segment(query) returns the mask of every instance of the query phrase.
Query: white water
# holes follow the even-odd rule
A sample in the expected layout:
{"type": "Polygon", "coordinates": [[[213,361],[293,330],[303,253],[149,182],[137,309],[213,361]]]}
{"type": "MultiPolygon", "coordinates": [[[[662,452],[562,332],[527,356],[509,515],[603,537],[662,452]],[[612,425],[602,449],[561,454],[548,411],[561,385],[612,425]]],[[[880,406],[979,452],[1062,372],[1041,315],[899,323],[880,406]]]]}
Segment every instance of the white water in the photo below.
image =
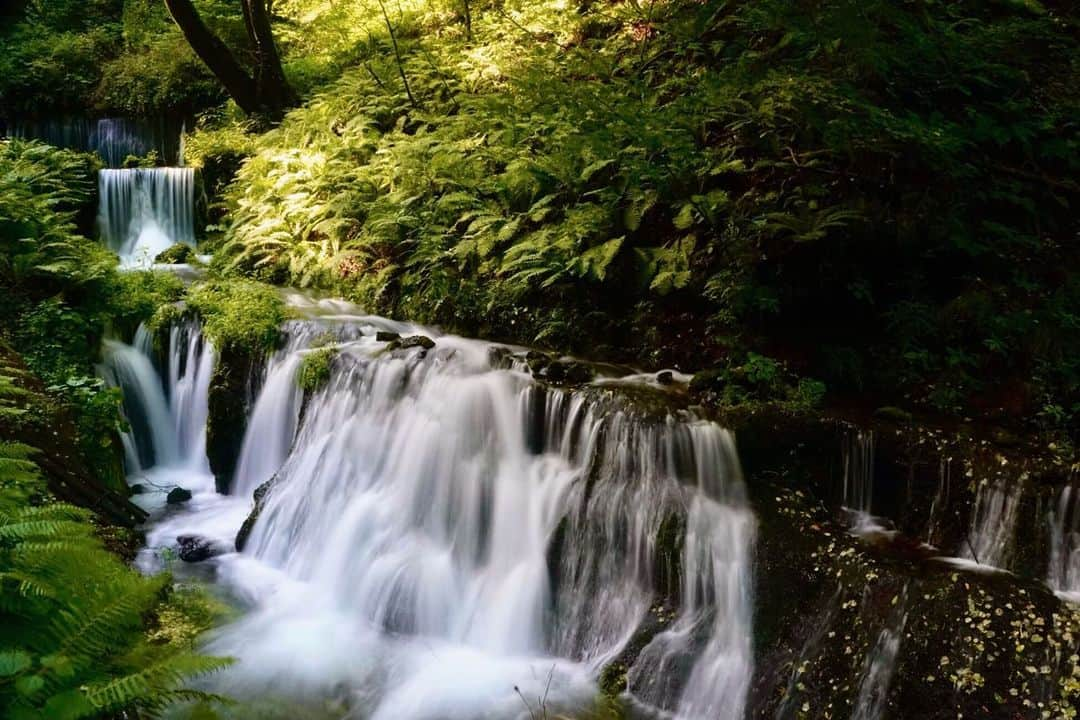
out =
{"type": "MultiPolygon", "coordinates": [[[[190,431],[205,422],[205,353],[191,350],[198,333],[174,330],[168,377],[178,460],[154,476],[194,484],[195,498],[183,508],[155,516],[141,564],[153,568],[156,548],[171,547],[179,534],[202,534],[219,546],[230,541],[251,506],[250,490],[276,476],[244,553],[227,553],[209,562],[221,587],[249,609],[241,619],[217,632],[207,649],[240,660],[211,686],[239,697],[276,703],[279,718],[295,716],[287,707],[336,707],[327,716],[403,720],[530,717],[588,708],[595,694],[594,677],[628,640],[655,599],[653,557],[660,524],[670,512],[686,516],[681,610],[669,629],[654,638],[630,672],[630,691],[647,707],[682,718],[742,718],[751,670],[751,560],[756,522],[747,505],[732,438],[723,429],[683,413],[643,416],[609,390],[573,393],[540,387],[513,361],[498,359],[488,344],[442,336],[433,350],[385,351],[374,330],[411,331],[410,327],[361,315],[345,305],[323,305],[321,317],[288,324],[288,343],[268,363],[245,438],[233,496],[216,495],[190,431]],[[313,339],[330,331],[339,349],[328,385],[303,403],[295,385],[295,371],[313,339]],[[565,529],[558,559],[549,563],[549,550],[561,522],[565,529]],[[659,687],[648,679],[666,673],[659,687]]],[[[152,383],[137,391],[153,397],[152,383]]]]}
{"type": "Polygon", "coordinates": [[[896,597],[894,606],[874,645],[865,657],[859,688],[850,720],[877,720],[882,717],[887,703],[888,693],[894,674],[908,616],[907,605],[908,589],[906,585],[902,592],[896,597]]]}
{"type": "Polygon", "coordinates": [[[1017,481],[994,481],[984,480],[979,483],[972,512],[969,530],[961,548],[960,557],[988,567],[1008,570],[1015,541],[1015,532],[1022,496],[1022,485],[1017,481]]]}
{"type": "Polygon", "coordinates": [[[192,168],[140,168],[136,169],[106,169],[99,172],[99,206],[98,223],[102,239],[106,245],[120,255],[123,266],[149,265],[159,253],[180,242],[195,247],[194,224],[195,176],[192,168]]]}
{"type": "Polygon", "coordinates": [[[1050,541],[1050,554],[1048,566],[1047,583],[1053,590],[1066,599],[1080,602],[1080,488],[1074,485],[1067,485],[1061,489],[1060,496],[1049,517],[1050,541]]]}

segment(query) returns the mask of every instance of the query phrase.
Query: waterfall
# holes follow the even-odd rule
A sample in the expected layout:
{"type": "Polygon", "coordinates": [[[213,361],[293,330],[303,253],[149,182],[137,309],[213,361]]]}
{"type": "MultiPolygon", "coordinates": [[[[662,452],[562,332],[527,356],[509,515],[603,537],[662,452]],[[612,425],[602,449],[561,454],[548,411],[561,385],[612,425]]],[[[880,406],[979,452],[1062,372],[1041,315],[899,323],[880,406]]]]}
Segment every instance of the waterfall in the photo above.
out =
{"type": "Polygon", "coordinates": [[[124,265],[149,264],[161,252],[179,242],[194,247],[194,203],[195,181],[194,170],[189,168],[139,168],[135,169],[107,169],[99,172],[99,228],[104,243],[120,255],[124,265]]]}
{"type": "Polygon", "coordinates": [[[170,392],[170,405],[178,446],[178,458],[186,465],[209,474],[209,468],[206,456],[206,427],[208,415],[207,397],[215,359],[214,352],[202,335],[200,327],[191,320],[174,325],[170,330],[168,375],[170,392]]]}
{"type": "Polygon", "coordinates": [[[874,645],[868,653],[865,659],[858,692],[851,720],[877,720],[882,717],[887,701],[888,691],[893,677],[907,619],[908,588],[906,584],[904,589],[894,600],[895,604],[874,645]]]}
{"type": "Polygon", "coordinates": [[[869,515],[872,509],[873,482],[874,476],[874,438],[872,432],[860,430],[848,436],[845,444],[843,456],[843,499],[844,507],[858,514],[869,515]]]}
{"type": "Polygon", "coordinates": [[[124,436],[126,460],[129,473],[149,468],[157,464],[168,464],[176,461],[177,449],[171,413],[160,378],[151,359],[151,337],[141,325],[132,346],[115,340],[106,340],[104,344],[103,362],[97,370],[110,386],[121,389],[124,398],[123,413],[131,428],[124,436]]]}
{"type": "Polygon", "coordinates": [[[177,123],[162,119],[158,120],[117,118],[60,117],[34,120],[16,120],[12,122],[9,132],[12,137],[35,139],[59,147],[97,153],[109,168],[119,168],[129,156],[143,157],[152,151],[157,153],[161,164],[170,164],[178,161],[180,153],[180,136],[177,123]]]}
{"type": "Polygon", "coordinates": [[[205,429],[208,412],[207,395],[214,359],[212,348],[202,337],[200,328],[194,322],[186,321],[176,325],[170,330],[167,374],[168,384],[164,385],[154,363],[153,337],[143,324],[138,327],[131,346],[116,340],[105,340],[104,362],[97,370],[110,386],[120,388],[123,393],[123,413],[132,428],[125,434],[128,474],[138,474],[156,467],[187,468],[208,473],[205,451],[205,429]]]}
{"type": "Polygon", "coordinates": [[[1011,483],[1006,480],[989,481],[984,479],[978,486],[968,534],[962,544],[961,557],[989,567],[1008,569],[1015,538],[1015,529],[1022,497],[1022,487],[1018,481],[1011,483]]]}
{"type": "MultiPolygon", "coordinates": [[[[237,531],[253,489],[273,477],[243,553],[217,557],[217,579],[250,609],[242,618],[216,633],[207,650],[239,658],[239,664],[210,684],[234,695],[320,702],[331,696],[345,698],[379,720],[526,716],[586,709],[594,699],[596,675],[626,646],[658,598],[670,595],[677,610],[668,628],[654,637],[629,669],[628,691],[637,702],[680,718],[742,718],[752,667],[752,559],[756,522],[747,502],[733,438],[725,430],[684,410],[644,411],[618,390],[599,386],[575,392],[539,385],[522,369],[525,364],[484,343],[439,335],[434,349],[393,350],[375,339],[376,329],[407,327],[330,307],[320,319],[287,322],[284,346],[265,363],[243,445],[232,497],[207,493],[154,526],[147,537],[150,547],[169,547],[179,534],[207,533],[217,540],[237,531]],[[297,388],[296,373],[304,355],[329,342],[337,349],[327,385],[306,395],[297,388]],[[681,583],[665,589],[656,560],[665,530],[677,526],[681,583]],[[648,682],[658,669],[675,678],[661,690],[648,682]]],[[[187,454],[202,414],[178,410],[205,394],[209,355],[194,326],[181,326],[170,333],[169,398],[179,455],[187,454]]]]}
{"type": "Polygon", "coordinates": [[[1047,583],[1055,592],[1074,598],[1080,598],[1080,488],[1074,485],[1066,485],[1062,490],[1059,498],[1049,517],[1050,541],[1050,554],[1048,566],[1047,583]]]}

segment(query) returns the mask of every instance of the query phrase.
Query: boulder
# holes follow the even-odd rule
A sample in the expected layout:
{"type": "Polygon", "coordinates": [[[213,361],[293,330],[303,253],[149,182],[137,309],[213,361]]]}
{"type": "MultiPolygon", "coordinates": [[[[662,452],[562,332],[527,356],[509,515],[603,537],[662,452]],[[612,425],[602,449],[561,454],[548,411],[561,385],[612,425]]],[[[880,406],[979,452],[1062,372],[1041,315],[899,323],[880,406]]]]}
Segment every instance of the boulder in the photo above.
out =
{"type": "Polygon", "coordinates": [[[421,335],[412,336],[401,338],[397,346],[399,349],[409,349],[419,347],[428,350],[434,348],[436,344],[431,338],[421,335]]]}
{"type": "Polygon", "coordinates": [[[376,342],[391,342],[400,339],[400,335],[398,333],[387,331],[377,331],[375,335],[376,342]]]}
{"type": "Polygon", "coordinates": [[[201,536],[191,535],[177,536],[179,558],[185,562],[194,563],[204,561],[223,553],[223,549],[216,545],[209,539],[201,536]]]}
{"type": "Polygon", "coordinates": [[[166,499],[167,503],[171,505],[180,504],[189,501],[192,497],[192,493],[188,490],[180,487],[176,487],[169,492],[166,499]]]}

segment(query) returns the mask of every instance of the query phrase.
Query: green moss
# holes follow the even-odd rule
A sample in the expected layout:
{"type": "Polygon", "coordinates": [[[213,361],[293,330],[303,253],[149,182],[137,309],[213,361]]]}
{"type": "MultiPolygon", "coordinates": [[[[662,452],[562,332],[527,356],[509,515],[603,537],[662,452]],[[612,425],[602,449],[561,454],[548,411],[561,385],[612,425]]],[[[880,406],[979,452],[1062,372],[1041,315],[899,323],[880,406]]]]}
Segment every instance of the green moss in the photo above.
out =
{"type": "Polygon", "coordinates": [[[159,270],[119,272],[112,287],[110,313],[113,324],[121,329],[124,334],[129,334],[142,322],[153,322],[155,317],[166,308],[173,308],[173,304],[184,296],[184,283],[174,274],[159,270]]]}
{"type": "Polygon", "coordinates": [[[300,388],[308,392],[313,392],[321,388],[329,381],[331,374],[331,364],[339,351],[334,347],[321,347],[310,352],[304,356],[297,375],[297,382],[300,388]]]}
{"type": "Polygon", "coordinates": [[[280,339],[280,325],[288,316],[284,301],[274,288],[257,282],[238,280],[215,280],[195,286],[189,292],[187,300],[189,308],[202,319],[205,335],[220,350],[232,349],[256,352],[264,352],[273,349],[280,339]]]}

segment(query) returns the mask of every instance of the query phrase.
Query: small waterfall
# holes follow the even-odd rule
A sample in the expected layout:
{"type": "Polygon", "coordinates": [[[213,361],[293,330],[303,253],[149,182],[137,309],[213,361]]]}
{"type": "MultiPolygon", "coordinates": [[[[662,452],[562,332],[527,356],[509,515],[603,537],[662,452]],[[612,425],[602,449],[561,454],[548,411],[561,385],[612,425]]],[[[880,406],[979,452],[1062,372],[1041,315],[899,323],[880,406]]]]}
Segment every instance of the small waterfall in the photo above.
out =
{"type": "Polygon", "coordinates": [[[1080,599],[1080,487],[1073,485],[1066,485],[1062,490],[1059,498],[1049,517],[1050,543],[1050,554],[1048,566],[1047,582],[1053,591],[1080,599]]]}
{"type": "Polygon", "coordinates": [[[845,444],[843,456],[843,499],[844,507],[857,514],[870,515],[872,508],[874,469],[874,437],[872,432],[860,430],[848,436],[845,444]]]}
{"type": "Polygon", "coordinates": [[[143,157],[152,152],[156,152],[161,164],[171,164],[178,161],[180,153],[180,135],[177,124],[163,119],[158,120],[115,118],[60,117],[35,120],[14,120],[9,129],[9,134],[14,137],[38,140],[59,147],[97,153],[109,168],[120,168],[129,156],[143,157]]]}
{"type": "Polygon", "coordinates": [[[206,456],[206,427],[208,415],[208,393],[215,357],[212,348],[202,335],[200,326],[190,320],[175,324],[170,330],[169,347],[168,386],[170,390],[170,404],[178,445],[178,458],[188,466],[209,474],[209,468],[206,456]]]}
{"type": "Polygon", "coordinates": [[[961,557],[974,561],[979,564],[995,568],[1008,569],[1014,544],[1016,524],[1022,497],[1022,487],[1019,481],[1010,482],[1003,480],[992,481],[984,480],[978,484],[968,535],[962,544],[961,557]]]}
{"type": "Polygon", "coordinates": [[[171,328],[168,362],[168,393],[154,364],[153,339],[145,327],[140,324],[131,346],[115,340],[105,340],[104,361],[98,371],[109,385],[122,389],[124,414],[132,428],[124,435],[129,475],[159,467],[179,467],[208,472],[205,450],[205,431],[207,416],[207,393],[214,360],[212,348],[203,339],[197,324],[185,322],[171,328]]]}
{"type": "Polygon", "coordinates": [[[851,720],[877,720],[882,717],[887,701],[889,688],[894,674],[907,620],[908,587],[906,586],[895,600],[895,604],[873,647],[865,658],[861,680],[851,720]]]}
{"type": "Polygon", "coordinates": [[[124,264],[150,264],[160,252],[179,242],[195,247],[194,223],[195,176],[192,168],[139,168],[135,169],[107,169],[99,172],[99,189],[100,201],[98,222],[101,236],[106,245],[120,255],[124,264]]]}
{"type": "Polygon", "coordinates": [[[129,474],[160,464],[174,463],[178,454],[170,409],[161,381],[151,358],[151,337],[144,327],[140,325],[132,346],[115,340],[105,340],[104,361],[97,370],[110,386],[120,388],[124,397],[123,412],[131,428],[125,435],[125,447],[129,474]]]}

